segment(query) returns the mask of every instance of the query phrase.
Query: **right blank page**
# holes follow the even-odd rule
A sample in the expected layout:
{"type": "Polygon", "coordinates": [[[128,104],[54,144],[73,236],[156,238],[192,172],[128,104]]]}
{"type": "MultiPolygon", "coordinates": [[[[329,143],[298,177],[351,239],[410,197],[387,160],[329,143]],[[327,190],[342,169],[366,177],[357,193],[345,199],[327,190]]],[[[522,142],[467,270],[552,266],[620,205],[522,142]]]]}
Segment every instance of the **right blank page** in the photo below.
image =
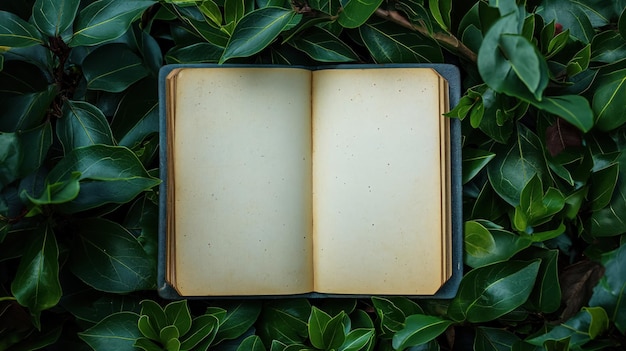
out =
{"type": "Polygon", "coordinates": [[[426,68],[382,68],[378,69],[334,69],[315,71],[313,75],[313,194],[315,290],[319,292],[342,294],[390,294],[411,295],[434,294],[443,283],[443,248],[445,235],[442,231],[442,224],[446,217],[442,212],[442,178],[441,141],[440,82],[436,71],[426,68]]]}

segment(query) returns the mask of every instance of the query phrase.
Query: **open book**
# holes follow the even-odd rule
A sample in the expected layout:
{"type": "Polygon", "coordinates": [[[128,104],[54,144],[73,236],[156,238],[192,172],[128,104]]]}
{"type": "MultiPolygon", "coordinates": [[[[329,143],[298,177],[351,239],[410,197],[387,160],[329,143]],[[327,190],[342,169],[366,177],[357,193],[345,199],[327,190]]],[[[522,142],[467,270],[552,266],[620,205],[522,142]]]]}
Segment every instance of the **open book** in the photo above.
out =
{"type": "Polygon", "coordinates": [[[369,68],[354,66],[312,70],[295,67],[246,66],[168,66],[163,76],[162,146],[165,209],[163,263],[165,280],[180,296],[207,296],[286,295],[310,293],[372,295],[433,295],[448,280],[454,270],[452,253],[450,127],[448,118],[442,116],[449,108],[447,81],[434,68],[416,67],[369,68]]]}

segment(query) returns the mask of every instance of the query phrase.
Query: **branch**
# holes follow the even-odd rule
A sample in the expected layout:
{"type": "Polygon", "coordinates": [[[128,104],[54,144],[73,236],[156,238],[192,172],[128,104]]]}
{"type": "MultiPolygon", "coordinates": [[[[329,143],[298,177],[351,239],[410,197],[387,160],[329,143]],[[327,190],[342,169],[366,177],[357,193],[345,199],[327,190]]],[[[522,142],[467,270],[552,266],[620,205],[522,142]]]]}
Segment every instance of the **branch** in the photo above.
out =
{"type": "Polygon", "coordinates": [[[477,55],[470,49],[461,42],[458,38],[451,34],[442,32],[430,33],[426,27],[412,23],[397,11],[391,11],[379,8],[375,12],[376,15],[382,18],[386,19],[411,30],[416,31],[425,36],[432,38],[442,45],[455,51],[464,58],[473,63],[477,63],[477,55]]]}

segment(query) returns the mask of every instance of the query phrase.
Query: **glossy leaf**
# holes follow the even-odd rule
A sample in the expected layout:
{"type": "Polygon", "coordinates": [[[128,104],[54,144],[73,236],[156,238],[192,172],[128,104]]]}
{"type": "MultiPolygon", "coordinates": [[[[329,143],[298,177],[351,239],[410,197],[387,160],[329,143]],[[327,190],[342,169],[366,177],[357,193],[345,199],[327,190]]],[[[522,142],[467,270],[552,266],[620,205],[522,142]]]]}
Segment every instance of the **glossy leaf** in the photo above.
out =
{"type": "Polygon", "coordinates": [[[615,325],[622,334],[626,333],[626,245],[622,244],[618,249],[606,253],[602,255],[602,263],[605,269],[605,273],[593,290],[593,294],[589,302],[589,306],[598,306],[603,308],[607,313],[609,318],[615,325]]]}
{"type": "Polygon", "coordinates": [[[494,351],[517,350],[512,346],[516,343],[520,342],[520,338],[513,333],[509,331],[502,329],[481,326],[476,329],[476,336],[474,340],[474,350],[489,351],[494,351]]]}
{"type": "Polygon", "coordinates": [[[154,88],[154,81],[147,79],[135,84],[125,91],[123,96],[115,112],[111,126],[112,132],[119,145],[131,148],[141,144],[148,136],[158,133],[159,129],[159,121],[157,92],[154,88]]]}
{"type": "Polygon", "coordinates": [[[100,90],[111,92],[121,92],[125,90],[132,84],[147,76],[149,72],[143,64],[143,60],[136,54],[127,45],[114,43],[100,46],[93,51],[84,59],[82,67],[84,75],[87,80],[87,89],[100,90]]]}
{"type": "Polygon", "coordinates": [[[123,35],[128,29],[133,21],[147,8],[156,3],[156,1],[148,0],[127,0],[123,1],[113,0],[98,0],[93,2],[81,10],[74,24],[74,34],[69,43],[70,47],[86,46],[90,46],[99,44],[116,39],[123,35]]]}
{"type": "Polygon", "coordinates": [[[623,78],[611,82],[598,88],[594,94],[592,106],[596,117],[596,125],[600,130],[607,131],[615,129],[626,122],[626,76],[621,77],[623,78]]]}
{"type": "Polygon", "coordinates": [[[139,290],[153,288],[155,283],[155,267],[152,266],[152,262],[135,237],[118,223],[98,218],[93,218],[74,222],[74,229],[77,235],[72,251],[72,259],[70,267],[74,274],[87,284],[98,290],[116,293],[124,293],[139,290]]]}
{"type": "Polygon", "coordinates": [[[451,16],[452,0],[437,1],[439,0],[429,0],[428,4],[430,10],[433,17],[436,21],[444,30],[449,31],[451,24],[451,16]]]}
{"type": "Polygon", "coordinates": [[[372,302],[379,318],[381,330],[386,334],[391,335],[400,330],[404,327],[404,322],[406,318],[406,314],[390,299],[383,297],[372,297],[372,302]]]}
{"type": "Polygon", "coordinates": [[[364,24],[367,20],[381,4],[383,0],[348,0],[343,6],[343,10],[339,14],[338,19],[338,23],[345,28],[356,28],[364,24]]]}
{"type": "Polygon", "coordinates": [[[394,349],[399,350],[403,350],[408,347],[415,346],[429,342],[444,332],[453,322],[439,317],[419,314],[407,316],[405,323],[405,327],[399,331],[393,336],[392,343],[394,349]]]}
{"type": "Polygon", "coordinates": [[[22,132],[20,136],[20,142],[22,146],[21,150],[23,157],[22,161],[19,167],[19,173],[23,175],[27,175],[38,169],[45,162],[49,150],[53,143],[53,135],[51,123],[47,122],[35,128],[22,132]]]}
{"type": "Polygon", "coordinates": [[[511,68],[537,100],[541,100],[542,94],[548,83],[548,78],[547,67],[542,57],[531,42],[523,36],[505,33],[499,37],[499,46],[510,63],[511,68]]]}
{"type": "Polygon", "coordinates": [[[358,57],[350,47],[344,43],[337,37],[328,31],[318,27],[311,27],[306,33],[290,42],[292,46],[308,55],[313,59],[320,62],[346,62],[357,61],[358,57]]]}
{"type": "Polygon", "coordinates": [[[471,148],[467,147],[463,149],[462,160],[462,170],[463,174],[462,179],[463,184],[467,183],[479,173],[495,156],[495,154],[486,150],[471,148]]]}
{"type": "Polygon", "coordinates": [[[49,173],[47,180],[50,184],[61,182],[70,177],[75,172],[80,172],[81,189],[79,195],[71,202],[63,204],[57,209],[67,212],[76,212],[100,206],[109,203],[125,203],[131,200],[144,191],[156,186],[160,181],[150,176],[133,153],[126,148],[98,144],[75,149],[66,155],[49,173]]]}
{"type": "Polygon", "coordinates": [[[208,340],[210,344],[214,339],[219,327],[219,320],[213,315],[206,314],[201,316],[200,316],[193,319],[191,328],[181,339],[181,350],[192,350],[200,343],[208,340]]]}
{"type": "Polygon", "coordinates": [[[618,180],[619,168],[619,164],[615,163],[607,167],[592,173],[591,178],[591,187],[590,194],[591,210],[598,210],[603,208],[609,204],[618,180]]]}
{"type": "Polygon", "coordinates": [[[465,275],[462,280],[456,297],[452,300],[448,312],[449,317],[457,321],[467,320],[468,322],[475,323],[490,321],[499,317],[513,310],[523,304],[529,297],[537,275],[540,264],[539,260],[529,261],[516,261],[512,260],[474,269],[465,275]]]}
{"type": "Polygon", "coordinates": [[[569,338],[569,346],[574,347],[582,345],[589,341],[608,328],[608,318],[605,311],[600,307],[583,307],[582,311],[562,324],[555,327],[545,334],[534,337],[526,340],[530,344],[538,346],[542,346],[547,340],[561,340],[565,338],[569,338]]]}
{"type": "Polygon", "coordinates": [[[200,42],[187,46],[175,47],[168,51],[165,57],[168,64],[193,63],[217,63],[224,52],[224,47],[208,42],[200,42]]]}
{"type": "Polygon", "coordinates": [[[371,345],[375,335],[375,331],[372,325],[370,329],[362,328],[354,329],[347,334],[345,338],[344,343],[339,347],[338,351],[358,351],[363,349],[367,344],[371,345]]]}
{"type": "Polygon", "coordinates": [[[624,9],[620,15],[618,23],[618,26],[619,32],[622,37],[622,38],[626,40],[626,8],[624,8],[624,9]]]}
{"type": "Polygon", "coordinates": [[[626,55],[626,40],[618,33],[614,31],[603,31],[594,36],[591,45],[591,55],[590,60],[595,62],[608,63],[612,63],[623,59],[626,55]]]}
{"type": "Polygon", "coordinates": [[[57,134],[66,154],[79,147],[99,144],[114,145],[112,133],[107,120],[101,110],[87,102],[67,100],[63,106],[63,116],[57,121],[56,129],[57,134]]]}
{"type": "Polygon", "coordinates": [[[226,47],[219,62],[223,63],[232,58],[241,57],[246,57],[257,53],[263,49],[273,41],[287,26],[291,21],[296,12],[287,9],[276,7],[265,7],[248,13],[238,22],[226,47]]]}
{"type": "Polygon", "coordinates": [[[142,300],[141,303],[141,316],[145,315],[149,317],[149,321],[152,327],[155,331],[159,331],[168,325],[167,318],[163,309],[159,304],[154,301],[150,300],[142,300]]]}
{"type": "Polygon", "coordinates": [[[224,19],[226,24],[232,23],[236,23],[244,16],[245,12],[245,0],[224,0],[224,19]]]}
{"type": "Polygon", "coordinates": [[[547,171],[542,145],[538,137],[529,129],[519,123],[517,130],[516,137],[509,145],[501,147],[497,150],[496,157],[489,163],[487,167],[489,179],[495,191],[507,202],[514,207],[519,204],[521,193],[526,184],[533,176],[537,175],[541,178],[547,171]]]}
{"type": "Polygon", "coordinates": [[[18,16],[10,12],[4,11],[0,11],[0,47],[13,48],[26,47],[41,44],[43,44],[43,38],[39,31],[31,24],[23,20],[18,16]]]}
{"type": "Polygon", "coordinates": [[[236,351],[265,351],[266,349],[261,340],[257,335],[250,335],[242,341],[240,345],[238,346],[236,351]]]}
{"type": "Polygon", "coordinates": [[[307,322],[311,313],[311,306],[307,299],[290,299],[282,300],[272,301],[264,305],[262,312],[259,319],[258,333],[263,338],[265,343],[268,344],[273,340],[277,340],[289,344],[302,343],[308,335],[308,329],[307,322]]]}
{"type": "Polygon", "coordinates": [[[443,59],[440,47],[430,39],[424,37],[414,32],[409,32],[388,21],[371,21],[358,28],[362,40],[375,61],[380,64],[387,63],[401,63],[416,62],[420,63],[441,62],[443,59]]]}
{"type": "Polygon", "coordinates": [[[51,227],[47,226],[41,226],[36,232],[34,239],[29,243],[21,259],[17,269],[16,276],[11,285],[11,292],[20,304],[27,307],[35,318],[36,325],[39,326],[39,316],[42,311],[55,306],[59,301],[62,295],[62,291],[59,279],[59,251],[56,238],[51,227]]]}
{"type": "Polygon", "coordinates": [[[170,302],[164,309],[164,311],[168,324],[175,326],[179,333],[179,335],[185,335],[190,329],[192,324],[192,320],[190,312],[186,300],[179,300],[181,301],[170,302]]]}
{"type": "Polygon", "coordinates": [[[532,244],[531,238],[527,235],[517,235],[511,232],[501,229],[493,228],[488,229],[483,221],[468,221],[465,225],[465,263],[471,267],[476,268],[494,263],[508,260],[520,251],[528,247],[532,244]],[[482,242],[486,245],[487,249],[480,247],[482,242]]]}
{"type": "Polygon", "coordinates": [[[136,313],[128,312],[119,312],[110,315],[92,327],[82,332],[78,333],[78,336],[96,351],[130,351],[135,350],[134,346],[135,340],[142,336],[137,327],[137,322],[139,317],[136,313]]]}
{"type": "Polygon", "coordinates": [[[138,328],[145,337],[151,340],[159,340],[159,336],[158,332],[153,326],[150,320],[151,318],[147,315],[141,315],[138,321],[138,328]]]}
{"type": "Polygon", "coordinates": [[[20,130],[25,130],[34,128],[41,124],[54,98],[58,92],[55,86],[49,86],[46,90],[38,92],[21,94],[3,101],[8,105],[0,114],[0,130],[7,132],[12,132],[20,130]]]}
{"type": "Polygon", "coordinates": [[[219,329],[215,337],[215,342],[218,343],[224,340],[228,340],[235,339],[241,336],[251,328],[258,318],[262,308],[261,304],[256,301],[248,300],[222,304],[220,306],[225,309],[226,313],[220,319],[219,329]]]}
{"type": "Polygon", "coordinates": [[[559,282],[558,256],[559,250],[550,250],[533,246],[516,256],[522,259],[537,258],[541,258],[541,263],[533,291],[529,297],[528,302],[538,311],[545,313],[554,313],[561,305],[561,288],[559,282]]]}
{"type": "Polygon", "coordinates": [[[313,346],[319,349],[335,349],[342,345],[345,339],[344,326],[342,323],[345,314],[342,312],[333,317],[324,312],[313,305],[308,323],[309,338],[313,346]]]}
{"type": "Polygon", "coordinates": [[[541,102],[533,101],[531,103],[540,109],[560,117],[584,132],[590,131],[594,123],[594,116],[587,100],[583,96],[569,95],[563,95],[561,96],[557,96],[545,97],[541,102]]]}
{"type": "Polygon", "coordinates": [[[57,37],[71,27],[73,23],[79,7],[80,0],[63,0],[59,1],[53,0],[37,0],[33,7],[32,22],[40,32],[50,37],[57,37]]]}
{"type": "Polygon", "coordinates": [[[538,13],[544,18],[545,22],[555,21],[557,23],[561,24],[564,30],[569,30],[572,37],[577,40],[581,41],[584,44],[590,43],[594,33],[593,27],[589,18],[586,13],[576,6],[574,6],[567,0],[547,0],[543,2],[543,7],[538,13]]]}

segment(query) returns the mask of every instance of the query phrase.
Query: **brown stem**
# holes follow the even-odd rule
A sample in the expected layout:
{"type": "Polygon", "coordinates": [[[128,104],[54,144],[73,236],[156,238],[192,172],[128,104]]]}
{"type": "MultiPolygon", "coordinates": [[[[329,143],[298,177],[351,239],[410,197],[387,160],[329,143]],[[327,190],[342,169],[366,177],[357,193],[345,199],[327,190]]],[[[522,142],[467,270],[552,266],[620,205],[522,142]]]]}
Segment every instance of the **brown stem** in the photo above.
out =
{"type": "Polygon", "coordinates": [[[416,31],[425,36],[431,37],[442,45],[455,51],[464,58],[473,63],[477,63],[477,55],[460,41],[457,37],[449,33],[438,32],[434,33],[430,33],[426,27],[412,23],[397,11],[389,10],[378,8],[375,12],[376,15],[409,29],[416,31]]]}

